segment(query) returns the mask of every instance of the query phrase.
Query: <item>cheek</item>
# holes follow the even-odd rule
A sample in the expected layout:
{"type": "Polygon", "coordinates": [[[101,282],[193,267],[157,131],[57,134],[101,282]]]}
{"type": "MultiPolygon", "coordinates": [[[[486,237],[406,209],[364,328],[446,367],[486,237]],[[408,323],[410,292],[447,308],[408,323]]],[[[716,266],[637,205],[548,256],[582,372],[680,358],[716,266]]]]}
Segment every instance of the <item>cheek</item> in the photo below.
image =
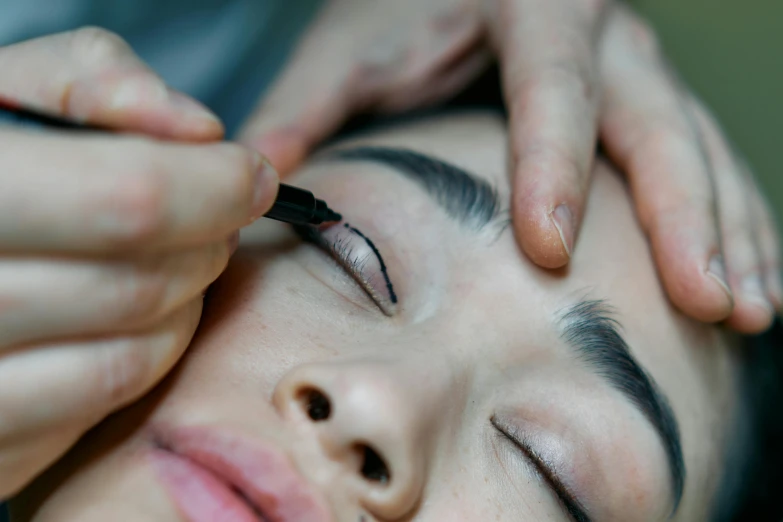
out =
{"type": "Polygon", "coordinates": [[[174,382],[177,396],[191,392],[197,396],[238,397],[271,394],[275,384],[294,366],[325,357],[337,355],[337,347],[344,343],[334,331],[326,326],[330,322],[329,315],[312,304],[312,296],[301,288],[285,263],[264,265],[251,256],[237,256],[221,279],[212,287],[206,300],[201,325],[182,361],[174,382]]]}
{"type": "MultiPolygon", "coordinates": [[[[438,481],[438,489],[433,498],[428,499],[417,520],[429,522],[443,521],[466,522],[473,522],[481,520],[488,520],[502,522],[519,520],[519,515],[513,516],[498,502],[491,502],[487,499],[496,497],[496,492],[490,491],[485,482],[483,487],[468,481],[460,482],[455,481],[443,482],[438,481]]],[[[467,477],[471,474],[466,472],[456,477],[467,477]]]]}
{"type": "Polygon", "coordinates": [[[514,522],[532,520],[540,521],[549,520],[538,510],[530,509],[523,498],[511,497],[498,492],[498,477],[486,476],[466,470],[457,473],[448,481],[433,479],[432,483],[437,485],[437,491],[432,491],[416,520],[424,522],[438,522],[443,521],[466,522],[486,521],[503,522],[514,522]]]}
{"type": "Polygon", "coordinates": [[[481,503],[474,503],[474,499],[451,502],[452,503],[432,506],[419,517],[422,521],[433,522],[447,520],[457,522],[474,522],[480,520],[491,520],[500,522],[518,520],[518,518],[500,514],[504,512],[500,507],[490,505],[486,506],[478,505],[481,503]]]}

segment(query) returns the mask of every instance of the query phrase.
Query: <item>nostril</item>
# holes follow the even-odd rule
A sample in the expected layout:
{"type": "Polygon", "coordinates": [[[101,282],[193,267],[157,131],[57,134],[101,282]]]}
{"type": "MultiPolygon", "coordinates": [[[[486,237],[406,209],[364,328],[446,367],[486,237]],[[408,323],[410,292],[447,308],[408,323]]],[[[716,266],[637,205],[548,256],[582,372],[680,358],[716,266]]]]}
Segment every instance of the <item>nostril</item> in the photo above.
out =
{"type": "Polygon", "coordinates": [[[329,398],[323,393],[316,389],[311,388],[299,392],[299,398],[306,410],[308,415],[313,421],[318,422],[328,420],[331,414],[331,404],[329,398]]]}
{"type": "Polygon", "coordinates": [[[359,446],[358,449],[363,455],[363,462],[361,470],[362,476],[368,480],[374,482],[378,482],[382,484],[387,484],[391,478],[388,467],[380,455],[369,446],[359,446]]]}

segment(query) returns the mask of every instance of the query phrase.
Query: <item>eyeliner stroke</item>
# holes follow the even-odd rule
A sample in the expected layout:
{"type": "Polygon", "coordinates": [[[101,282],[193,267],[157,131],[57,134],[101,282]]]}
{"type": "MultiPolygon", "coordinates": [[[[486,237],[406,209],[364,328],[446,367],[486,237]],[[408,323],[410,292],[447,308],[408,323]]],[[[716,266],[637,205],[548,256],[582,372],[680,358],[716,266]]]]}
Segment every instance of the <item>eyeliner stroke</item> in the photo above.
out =
{"type": "Polygon", "coordinates": [[[344,228],[361,237],[367,244],[376,256],[379,262],[381,273],[382,273],[389,293],[390,299],[393,304],[397,304],[398,300],[392,284],[388,274],[386,265],[379,251],[373,242],[359,230],[347,223],[344,223],[344,228]]]}

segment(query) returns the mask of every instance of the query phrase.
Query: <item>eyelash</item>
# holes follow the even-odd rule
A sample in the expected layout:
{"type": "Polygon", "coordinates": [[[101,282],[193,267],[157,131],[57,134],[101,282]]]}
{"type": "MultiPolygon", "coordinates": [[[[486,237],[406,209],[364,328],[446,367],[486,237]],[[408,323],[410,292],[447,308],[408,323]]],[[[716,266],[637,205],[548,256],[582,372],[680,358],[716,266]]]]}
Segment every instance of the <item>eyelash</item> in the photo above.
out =
{"type": "Polygon", "coordinates": [[[354,254],[354,250],[345,239],[339,237],[332,241],[328,241],[316,230],[311,227],[295,227],[296,232],[305,241],[319,248],[329,254],[332,258],[347,274],[351,276],[368,296],[385,315],[391,316],[392,314],[382,299],[373,289],[365,270],[370,255],[360,256],[354,254]]]}
{"type": "Polygon", "coordinates": [[[523,454],[524,458],[534,466],[539,474],[558,498],[559,502],[563,505],[570,518],[574,522],[590,522],[588,518],[583,515],[584,510],[580,506],[574,495],[568,490],[546,464],[544,460],[532,447],[527,436],[512,426],[502,424],[493,416],[490,420],[492,425],[506,440],[510,442],[523,454]]]}
{"type": "Polygon", "coordinates": [[[329,242],[322,239],[321,243],[337,262],[355,278],[360,280],[362,287],[366,286],[367,278],[364,271],[369,257],[368,255],[361,257],[354,254],[354,248],[349,245],[343,238],[337,238],[336,240],[329,242]]]}

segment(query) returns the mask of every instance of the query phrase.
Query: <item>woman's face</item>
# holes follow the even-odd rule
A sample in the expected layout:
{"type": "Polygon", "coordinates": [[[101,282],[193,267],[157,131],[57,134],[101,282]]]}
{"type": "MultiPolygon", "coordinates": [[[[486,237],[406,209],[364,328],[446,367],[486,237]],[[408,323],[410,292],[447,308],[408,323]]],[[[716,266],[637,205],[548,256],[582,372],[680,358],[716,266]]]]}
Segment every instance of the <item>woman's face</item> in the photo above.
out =
{"type": "Polygon", "coordinates": [[[508,227],[507,137],[501,119],[476,113],[432,119],[353,140],[313,161],[291,181],[314,192],[343,214],[344,223],[298,234],[286,225],[266,220],[243,232],[242,244],[225,274],[209,293],[201,328],[176,373],[144,401],[110,418],[16,500],[17,512],[34,520],[125,521],[214,520],[290,522],[623,520],[629,522],[665,519],[676,506],[676,520],[703,520],[723,471],[723,447],[732,425],[736,389],[729,343],[716,328],[694,325],[676,314],[665,300],[623,184],[606,165],[597,165],[583,230],[568,271],[548,272],[535,267],[519,252],[508,227]]]}

